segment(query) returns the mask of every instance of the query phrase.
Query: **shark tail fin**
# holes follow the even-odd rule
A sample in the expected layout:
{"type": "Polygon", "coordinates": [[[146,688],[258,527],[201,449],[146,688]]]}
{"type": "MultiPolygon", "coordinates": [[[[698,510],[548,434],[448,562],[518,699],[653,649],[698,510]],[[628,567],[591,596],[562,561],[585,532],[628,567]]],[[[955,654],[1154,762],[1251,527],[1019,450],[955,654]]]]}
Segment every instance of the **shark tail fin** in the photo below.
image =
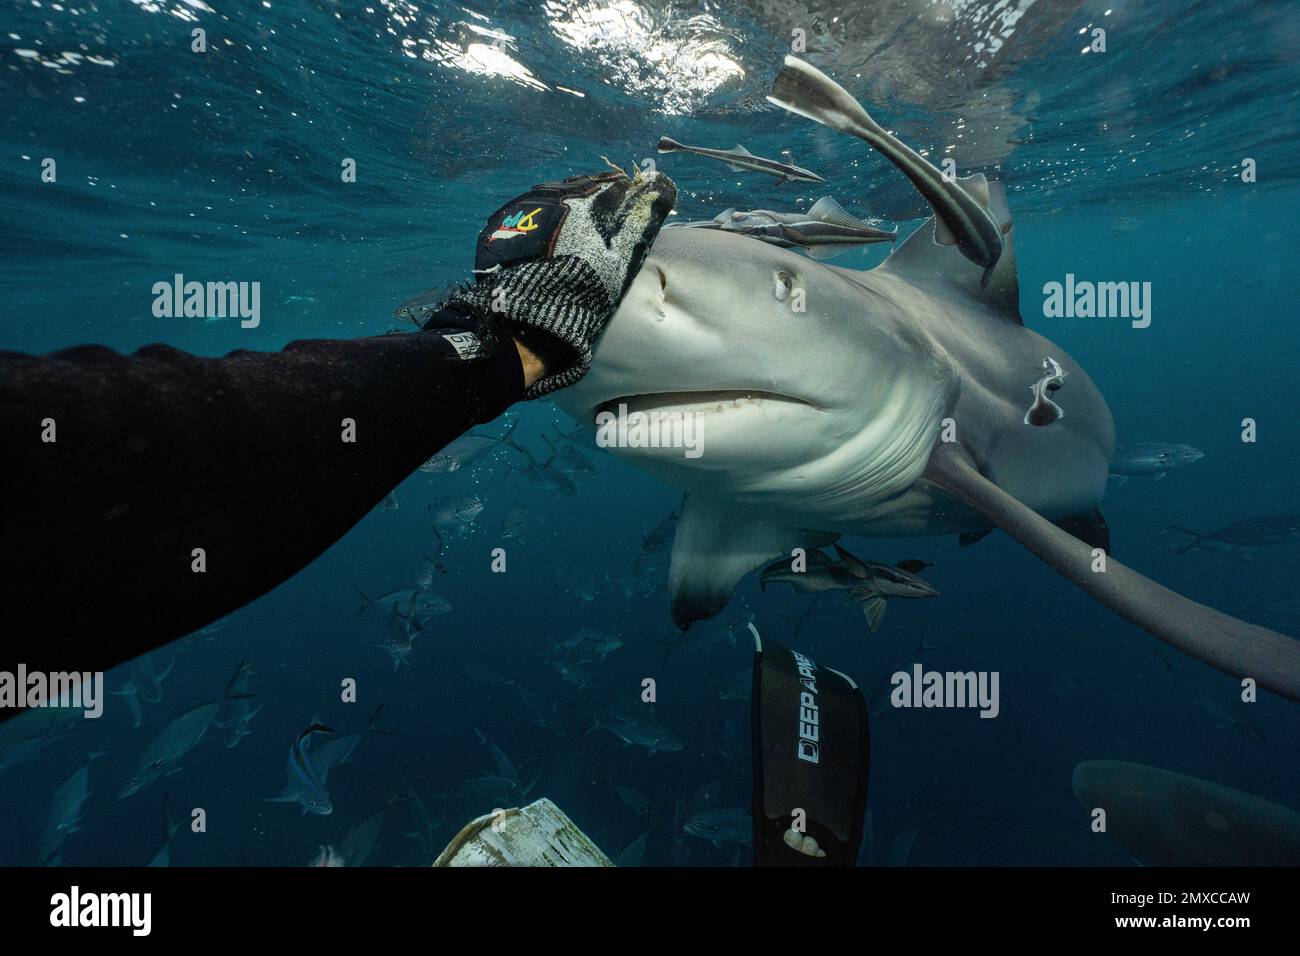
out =
{"type": "Polygon", "coordinates": [[[658,152],[662,153],[675,151],[683,148],[683,144],[667,136],[662,136],[659,141],[657,148],[658,152]]]}

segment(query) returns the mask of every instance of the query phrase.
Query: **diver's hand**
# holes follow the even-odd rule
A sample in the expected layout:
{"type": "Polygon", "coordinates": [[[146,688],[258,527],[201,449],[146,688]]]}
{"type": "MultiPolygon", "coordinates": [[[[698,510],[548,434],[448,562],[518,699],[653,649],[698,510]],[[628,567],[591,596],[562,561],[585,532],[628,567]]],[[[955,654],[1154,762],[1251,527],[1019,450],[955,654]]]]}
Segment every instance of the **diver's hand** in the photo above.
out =
{"type": "Polygon", "coordinates": [[[454,293],[448,302],[481,316],[493,316],[518,343],[539,358],[546,371],[526,389],[526,397],[535,398],[577,381],[589,369],[593,344],[624,295],[676,199],[675,185],[664,174],[638,174],[634,181],[618,171],[543,184],[504,205],[489,220],[479,238],[476,259],[477,285],[454,293]]]}

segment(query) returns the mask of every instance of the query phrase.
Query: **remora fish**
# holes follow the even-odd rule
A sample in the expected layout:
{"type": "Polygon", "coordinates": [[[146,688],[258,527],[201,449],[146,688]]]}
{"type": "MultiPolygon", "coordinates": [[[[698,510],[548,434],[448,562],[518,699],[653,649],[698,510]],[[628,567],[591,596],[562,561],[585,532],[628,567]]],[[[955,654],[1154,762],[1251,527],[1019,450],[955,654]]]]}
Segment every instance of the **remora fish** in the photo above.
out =
{"type": "Polygon", "coordinates": [[[862,602],[863,612],[872,631],[878,629],[890,597],[919,598],[938,596],[937,590],[913,573],[913,569],[924,566],[924,562],[905,561],[893,566],[860,559],[835,544],[840,560],[838,565],[820,550],[806,551],[806,569],[796,572],[790,559],[782,559],[768,566],[762,573],[760,580],[762,586],[772,582],[788,583],[797,593],[817,593],[829,590],[845,590],[851,600],[862,602]]]}
{"type": "Polygon", "coordinates": [[[738,232],[780,245],[801,247],[810,256],[820,259],[834,257],[852,246],[881,242],[893,242],[897,240],[898,230],[887,231],[848,213],[832,197],[822,197],[804,214],[780,214],[765,210],[746,212],[733,212],[730,221],[722,223],[722,230],[738,232]]]}
{"type": "Polygon", "coordinates": [[[1023,420],[1024,424],[1043,427],[1053,424],[1063,418],[1065,413],[1050,397],[1063,386],[1064,379],[1068,375],[1056,360],[1049,357],[1044,360],[1042,367],[1048,371],[1030,388],[1035,400],[1026,412],[1023,420]]]}
{"type": "Polygon", "coordinates": [[[765,590],[767,583],[788,583],[796,593],[818,593],[834,590],[845,590],[853,584],[855,579],[843,565],[837,563],[823,552],[817,549],[808,549],[805,554],[804,570],[794,570],[792,559],[784,558],[772,563],[760,575],[760,587],[765,590]]]}
{"type": "Polygon", "coordinates": [[[1189,466],[1204,457],[1204,453],[1193,447],[1174,443],[1153,442],[1118,445],[1110,462],[1110,474],[1124,477],[1154,475],[1157,481],[1161,480],[1167,472],[1189,466]]]}
{"type": "Polygon", "coordinates": [[[950,181],[927,160],[898,140],[871,118],[857,100],[832,79],[809,64],[787,54],[782,70],[775,79],[769,101],[799,115],[860,138],[879,151],[910,179],[935,212],[934,241],[942,245],[956,245],[965,257],[985,269],[980,284],[987,285],[1003,250],[1002,230],[989,211],[990,199],[984,178],[980,176],[950,181]]]}
{"type": "Polygon", "coordinates": [[[849,599],[863,602],[863,613],[872,632],[878,628],[885,612],[887,599],[893,597],[914,599],[938,596],[938,590],[907,569],[924,562],[906,561],[894,566],[859,559],[836,544],[835,548],[844,567],[857,582],[849,589],[849,599]]]}
{"type": "Polygon", "coordinates": [[[684,145],[665,135],[658,143],[658,152],[663,153],[682,151],[721,161],[734,171],[750,171],[777,176],[777,186],[787,182],[800,181],[814,183],[823,183],[827,181],[811,171],[795,165],[788,150],[784,154],[791,162],[781,162],[753,155],[740,144],[730,151],[684,145]]]}
{"type": "Polygon", "coordinates": [[[897,240],[897,229],[887,231],[848,213],[831,197],[822,197],[805,213],[781,213],[769,210],[738,211],[729,208],[712,220],[674,224],[677,228],[704,228],[719,229],[751,237],[785,248],[799,247],[815,259],[833,258],[853,246],[897,240]]]}
{"type": "Polygon", "coordinates": [[[301,805],[303,817],[309,814],[328,815],[333,812],[332,802],[324,781],[314,764],[307,746],[310,737],[316,734],[329,734],[334,732],[329,727],[313,722],[298,735],[288,753],[286,769],[286,785],[280,796],[263,799],[267,802],[297,803],[301,805]]]}
{"type": "MultiPolygon", "coordinates": [[[[598,412],[624,401],[647,413],[663,408],[707,420],[711,448],[703,460],[684,458],[679,449],[617,448],[612,452],[685,491],[668,578],[673,621],[681,628],[719,613],[744,575],[796,547],[828,543],[840,534],[907,537],[1002,530],[1095,599],[1159,639],[1204,663],[1300,701],[1300,645],[1290,637],[1228,616],[1164,588],[1112,557],[1100,508],[1114,445],[1114,424],[1104,398],[1081,366],[1050,341],[1025,328],[1019,312],[1013,234],[1008,228],[992,277],[951,247],[933,244],[927,222],[870,272],[839,269],[719,230],[665,229],[660,234],[595,348],[591,370],[580,381],[555,393],[555,402],[581,422],[594,423],[598,412]],[[1022,427],[1024,370],[1051,353],[1071,375],[1070,415],[1052,428],[1022,427]],[[773,293],[773,278],[812,288],[798,350],[790,349],[789,303],[773,293]],[[942,420],[962,422],[957,442],[941,442],[942,420]],[[1097,547],[1107,550],[1106,574],[1093,572],[1097,547]],[[1052,524],[1070,520],[1073,532],[1052,524]]],[[[1003,189],[989,183],[990,211],[999,225],[1012,222],[1003,189]]]]}

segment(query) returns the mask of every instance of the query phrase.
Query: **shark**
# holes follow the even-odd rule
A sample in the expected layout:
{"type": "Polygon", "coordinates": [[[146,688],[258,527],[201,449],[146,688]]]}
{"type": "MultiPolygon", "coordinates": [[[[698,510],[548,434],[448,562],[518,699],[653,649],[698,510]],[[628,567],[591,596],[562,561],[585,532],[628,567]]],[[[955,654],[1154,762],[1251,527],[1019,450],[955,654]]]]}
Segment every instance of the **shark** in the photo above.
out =
{"type": "MultiPolygon", "coordinates": [[[[1083,367],[1061,347],[1024,325],[1019,310],[1014,227],[1002,185],[978,174],[959,184],[918,169],[922,158],[885,140],[873,127],[872,136],[911,179],[924,181],[937,215],[951,219],[946,229],[930,217],[873,270],[840,268],[720,230],[662,230],[597,343],[588,375],[555,395],[557,404],[584,423],[618,408],[651,421],[690,414],[704,433],[704,454],[689,458],[669,443],[619,441],[612,450],[630,464],[683,491],[669,568],[669,602],[673,621],[682,630],[721,611],[744,576],[793,549],[826,546],[842,536],[901,537],[958,534],[969,540],[998,527],[1103,605],[1185,654],[1293,700],[1300,700],[1300,642],[1177,595],[1113,558],[1101,504],[1115,443],[1114,423],[1105,399],[1083,367]],[[1066,413],[1047,428],[1024,424],[1025,398],[1050,356],[1070,383],[1056,398],[1066,413]]],[[[805,116],[843,92],[837,85],[800,101],[805,116]]],[[[801,68],[800,83],[814,86],[816,78],[801,68]]]]}

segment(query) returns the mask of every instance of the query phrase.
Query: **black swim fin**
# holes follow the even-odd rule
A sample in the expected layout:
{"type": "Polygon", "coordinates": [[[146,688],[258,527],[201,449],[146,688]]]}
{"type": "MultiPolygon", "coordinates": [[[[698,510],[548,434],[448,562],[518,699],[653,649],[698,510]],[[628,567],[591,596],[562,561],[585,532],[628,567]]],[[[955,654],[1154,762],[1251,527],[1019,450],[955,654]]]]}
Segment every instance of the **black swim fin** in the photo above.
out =
{"type": "Polygon", "coordinates": [[[752,696],[754,866],[855,866],[862,840],[867,796],[869,744],[868,710],[858,686],[845,675],[818,665],[805,655],[757,637],[752,696]],[[812,854],[808,838],[817,841],[812,854]],[[802,852],[790,843],[804,845],[802,852]]]}

